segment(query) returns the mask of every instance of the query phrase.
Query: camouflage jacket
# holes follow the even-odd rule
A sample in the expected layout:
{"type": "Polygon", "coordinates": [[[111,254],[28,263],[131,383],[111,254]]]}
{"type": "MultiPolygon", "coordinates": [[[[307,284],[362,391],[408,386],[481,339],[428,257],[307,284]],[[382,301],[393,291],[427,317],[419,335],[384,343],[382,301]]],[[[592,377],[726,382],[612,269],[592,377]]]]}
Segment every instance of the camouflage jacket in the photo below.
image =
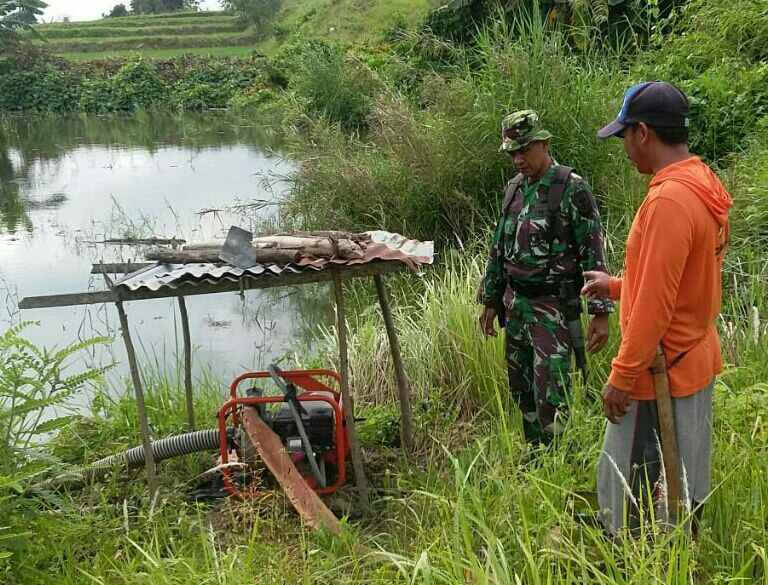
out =
{"type": "MultiPolygon", "coordinates": [[[[479,293],[479,301],[486,306],[500,306],[502,301],[507,308],[513,307],[515,293],[508,285],[509,279],[533,287],[537,285],[556,285],[565,278],[589,270],[607,271],[604,248],[604,236],[597,206],[590,188],[584,179],[572,172],[557,212],[564,233],[552,238],[550,250],[548,192],[556,164],[555,161],[539,181],[523,180],[505,214],[500,218],[494,233],[485,272],[479,293]]],[[[588,312],[593,314],[614,312],[613,302],[606,300],[588,300],[588,312]]]]}

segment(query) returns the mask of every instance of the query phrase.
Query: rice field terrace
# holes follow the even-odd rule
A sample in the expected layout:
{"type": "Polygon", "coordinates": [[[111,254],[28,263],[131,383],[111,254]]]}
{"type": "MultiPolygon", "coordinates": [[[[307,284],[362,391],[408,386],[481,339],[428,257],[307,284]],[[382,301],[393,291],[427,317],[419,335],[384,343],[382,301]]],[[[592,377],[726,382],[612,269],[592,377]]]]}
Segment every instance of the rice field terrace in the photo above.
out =
{"type": "Polygon", "coordinates": [[[250,23],[239,15],[223,12],[188,12],[107,18],[96,21],[42,24],[34,27],[42,38],[34,42],[54,53],[71,60],[80,61],[108,57],[140,55],[151,57],[168,57],[184,53],[192,53],[215,56],[246,56],[251,49],[270,52],[289,37],[299,35],[322,37],[344,42],[376,38],[389,29],[413,24],[423,19],[429,8],[437,3],[429,0],[396,0],[386,3],[351,0],[286,0],[277,16],[268,24],[261,26],[250,23]]]}
{"type": "Polygon", "coordinates": [[[251,46],[258,40],[255,31],[243,20],[236,15],[214,12],[119,17],[86,22],[42,24],[35,28],[42,38],[37,43],[56,54],[86,54],[103,57],[105,52],[112,55],[135,52],[144,52],[162,49],[191,49],[193,53],[215,48],[221,54],[221,49],[251,46]]]}

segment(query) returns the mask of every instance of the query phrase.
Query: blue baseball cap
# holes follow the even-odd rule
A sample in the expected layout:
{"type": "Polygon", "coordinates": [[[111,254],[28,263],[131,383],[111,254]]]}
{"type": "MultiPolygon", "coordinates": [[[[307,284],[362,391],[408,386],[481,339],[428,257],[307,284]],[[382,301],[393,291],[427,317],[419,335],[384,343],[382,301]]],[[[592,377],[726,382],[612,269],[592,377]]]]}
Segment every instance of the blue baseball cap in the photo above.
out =
{"type": "Polygon", "coordinates": [[[597,136],[602,139],[619,136],[632,124],[643,122],[653,127],[684,128],[690,126],[688,101],[684,93],[672,84],[661,81],[641,82],[633,86],[625,93],[622,106],[617,118],[598,131],[597,136]]]}

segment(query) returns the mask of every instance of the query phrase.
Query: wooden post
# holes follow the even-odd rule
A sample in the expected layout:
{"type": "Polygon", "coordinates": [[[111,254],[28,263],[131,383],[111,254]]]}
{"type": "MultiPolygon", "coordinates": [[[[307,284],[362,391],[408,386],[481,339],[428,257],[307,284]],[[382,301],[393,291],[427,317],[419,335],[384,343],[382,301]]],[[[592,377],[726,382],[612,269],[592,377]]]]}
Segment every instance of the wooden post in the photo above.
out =
{"type": "Polygon", "coordinates": [[[359,500],[358,504],[361,511],[367,510],[368,502],[368,487],[363,465],[361,448],[356,433],[354,416],[349,384],[349,372],[346,321],[340,273],[338,267],[332,267],[335,299],[337,314],[337,324],[339,341],[341,389],[343,407],[345,412],[346,426],[359,500]]]}
{"type": "Polygon", "coordinates": [[[191,345],[191,340],[188,316],[184,297],[179,295],[178,302],[182,329],[184,349],[184,383],[186,403],[186,409],[188,430],[193,431],[195,426],[194,417],[193,390],[192,386],[191,345]]]}
{"type": "Polygon", "coordinates": [[[133,344],[131,340],[127,316],[123,306],[122,300],[117,300],[116,305],[121,325],[122,333],[126,348],[130,371],[135,392],[142,445],[143,446],[150,501],[154,499],[157,489],[156,472],[154,454],[152,449],[147,415],[142,384],[133,344]]]}
{"type": "Polygon", "coordinates": [[[375,273],[374,280],[388,338],[391,351],[398,393],[401,417],[401,424],[400,431],[402,444],[407,456],[413,452],[413,437],[410,396],[410,385],[405,370],[400,349],[399,342],[396,332],[394,322],[382,276],[375,273]]]}

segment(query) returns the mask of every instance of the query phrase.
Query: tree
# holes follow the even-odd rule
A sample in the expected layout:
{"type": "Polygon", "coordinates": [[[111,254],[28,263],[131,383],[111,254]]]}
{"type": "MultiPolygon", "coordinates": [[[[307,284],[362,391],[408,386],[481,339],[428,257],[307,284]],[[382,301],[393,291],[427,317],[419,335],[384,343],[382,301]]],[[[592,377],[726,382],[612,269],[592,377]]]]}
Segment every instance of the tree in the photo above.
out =
{"type": "Polygon", "coordinates": [[[127,7],[122,3],[115,5],[110,12],[105,16],[110,17],[120,17],[127,16],[129,13],[127,7]]]}
{"type": "Polygon", "coordinates": [[[239,13],[249,21],[259,26],[263,26],[274,18],[282,6],[283,0],[220,0],[224,9],[233,12],[239,13]]]}
{"type": "Polygon", "coordinates": [[[131,0],[131,11],[136,14],[154,14],[172,12],[185,9],[197,9],[199,4],[199,0],[131,0]]]}
{"type": "Polygon", "coordinates": [[[21,38],[19,34],[22,31],[29,31],[35,34],[35,32],[31,25],[30,16],[35,22],[37,17],[43,13],[43,9],[47,7],[47,4],[41,0],[0,0],[0,49],[18,42],[21,38]]]}

